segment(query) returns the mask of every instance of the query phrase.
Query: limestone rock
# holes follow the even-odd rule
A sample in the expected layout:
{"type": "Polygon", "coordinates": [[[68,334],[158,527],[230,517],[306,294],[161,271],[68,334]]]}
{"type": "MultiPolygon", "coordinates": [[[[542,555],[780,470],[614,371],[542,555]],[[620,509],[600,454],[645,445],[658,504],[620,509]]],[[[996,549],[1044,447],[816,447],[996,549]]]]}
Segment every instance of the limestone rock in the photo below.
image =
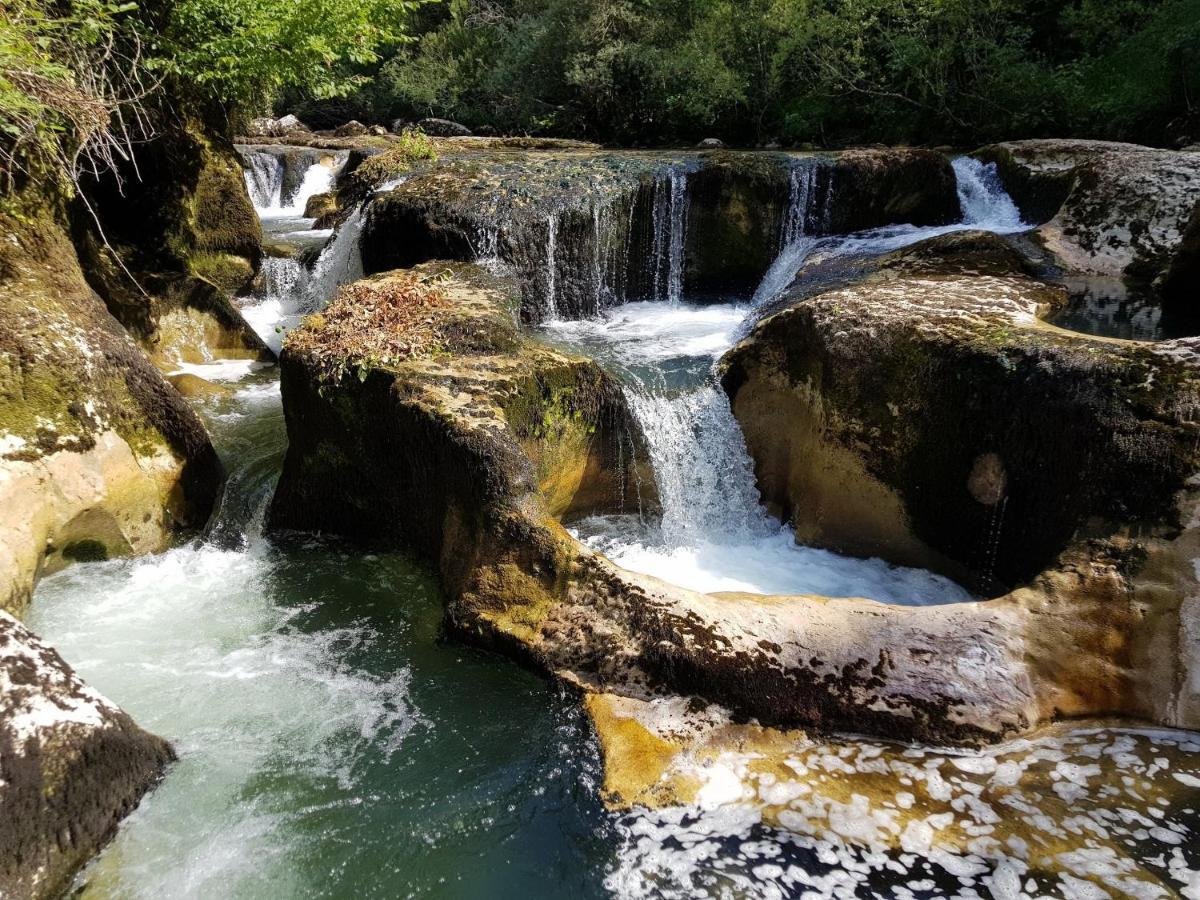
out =
{"type": "Polygon", "coordinates": [[[1187,341],[1155,345],[1082,336],[1045,325],[1039,318],[1062,299],[1061,293],[1024,275],[1018,257],[992,235],[946,236],[895,254],[863,281],[807,297],[763,321],[725,359],[723,380],[746,439],[764,500],[809,544],[947,572],[991,594],[1017,588],[994,604],[1015,608],[1026,622],[1042,707],[1076,715],[1118,711],[1168,724],[1194,725],[1197,712],[1195,637],[1190,637],[1188,604],[1198,588],[1191,564],[1199,542],[1193,482],[1200,463],[1191,411],[1200,400],[1200,374],[1187,341]]]}
{"type": "Polygon", "coordinates": [[[356,120],[351,120],[333,130],[333,135],[337,137],[352,137],[365,135],[369,133],[368,127],[362,123],[356,120]]]}
{"type": "Polygon", "coordinates": [[[275,121],[274,134],[277,136],[284,136],[294,131],[306,132],[311,130],[293,114],[287,114],[275,121]]]}
{"type": "Polygon", "coordinates": [[[259,137],[282,137],[294,132],[308,132],[309,128],[293,114],[288,114],[277,119],[266,117],[252,119],[245,130],[246,136],[259,137]]]}
{"type": "Polygon", "coordinates": [[[303,215],[308,218],[319,219],[328,214],[337,212],[337,203],[336,196],[332,191],[311,196],[307,201],[303,215]]]}
{"type": "Polygon", "coordinates": [[[119,821],[136,807],[144,793],[156,783],[174,755],[168,743],[140,729],[129,716],[79,679],[58,654],[6,613],[0,610],[0,773],[0,822],[0,896],[47,899],[64,895],[75,872],[115,834],[119,821]]]}
{"type": "Polygon", "coordinates": [[[20,612],[27,602],[37,577],[75,560],[153,552],[162,549],[177,530],[200,527],[207,519],[222,484],[222,469],[200,420],[113,318],[84,279],[66,233],[41,204],[21,222],[0,217],[0,459],[0,507],[7,511],[0,525],[0,607],[20,612]]]}
{"type": "Polygon", "coordinates": [[[439,118],[424,118],[417,123],[417,127],[426,134],[433,137],[467,137],[472,135],[471,130],[462,124],[450,120],[439,118]]]}
{"type": "Polygon", "coordinates": [[[1029,220],[1043,223],[1035,233],[1061,266],[1070,272],[1154,279],[1169,271],[1192,270],[1200,256],[1195,239],[1185,239],[1200,203],[1200,157],[1184,151],[1159,150],[1136,145],[1094,141],[1034,140],[992,145],[976,155],[997,162],[1005,184],[1029,220]]]}
{"type": "Polygon", "coordinates": [[[724,142],[719,139],[710,137],[703,139],[696,145],[698,149],[710,150],[723,149],[725,146],[724,142]]]}

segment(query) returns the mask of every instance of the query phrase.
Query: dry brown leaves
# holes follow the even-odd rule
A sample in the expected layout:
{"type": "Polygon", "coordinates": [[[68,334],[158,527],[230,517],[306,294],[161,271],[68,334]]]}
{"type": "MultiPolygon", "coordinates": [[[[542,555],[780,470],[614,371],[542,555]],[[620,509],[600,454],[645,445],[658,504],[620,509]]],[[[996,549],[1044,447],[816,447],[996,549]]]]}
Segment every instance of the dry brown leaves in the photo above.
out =
{"type": "Polygon", "coordinates": [[[316,362],[319,373],[325,380],[340,380],[347,372],[355,371],[363,379],[371,367],[393,364],[418,356],[427,355],[439,349],[438,309],[448,304],[440,276],[423,277],[408,274],[358,282],[342,287],[325,310],[307,317],[302,328],[290,333],[286,348],[304,354],[316,362]]]}

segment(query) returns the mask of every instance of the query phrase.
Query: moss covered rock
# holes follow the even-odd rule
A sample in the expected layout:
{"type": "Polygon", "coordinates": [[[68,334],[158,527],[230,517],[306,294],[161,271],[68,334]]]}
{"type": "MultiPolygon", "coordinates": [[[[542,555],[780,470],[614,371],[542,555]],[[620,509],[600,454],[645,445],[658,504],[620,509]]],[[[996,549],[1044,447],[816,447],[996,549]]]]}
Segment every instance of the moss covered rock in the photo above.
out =
{"type": "Polygon", "coordinates": [[[241,160],[230,143],[195,121],[168,130],[138,151],[137,171],[122,171],[86,181],[83,186],[89,210],[76,203],[74,238],[87,278],[117,320],[155,356],[167,359],[183,356],[211,358],[228,349],[268,360],[273,356],[229,299],[231,295],[250,285],[262,257],[261,225],[247,194],[241,160]],[[219,335],[216,344],[177,345],[178,329],[169,326],[166,343],[160,327],[168,315],[207,321],[189,336],[219,335]],[[100,219],[104,240],[96,230],[92,212],[100,219]]]}
{"type": "Polygon", "coordinates": [[[65,895],[77,870],[115,834],[119,821],[136,807],[144,793],[156,783],[175,755],[167,742],[140,729],[123,711],[81,681],[59,655],[7,614],[0,610],[0,769],[4,774],[0,786],[0,895],[16,898],[51,898],[65,895]]]}
{"type": "Polygon", "coordinates": [[[0,441],[0,505],[7,511],[0,533],[0,607],[21,611],[38,576],[74,560],[151,552],[162,548],[177,530],[198,527],[206,521],[222,483],[222,470],[202,423],[112,316],[84,279],[65,229],[52,217],[54,202],[42,199],[24,209],[11,206],[0,218],[0,441]]]}
{"type": "Polygon", "coordinates": [[[1154,345],[1087,337],[1046,326],[1039,317],[1062,299],[1058,291],[1024,275],[1019,259],[992,235],[941,237],[893,255],[861,282],[809,297],[764,320],[725,359],[724,383],[747,441],[764,499],[809,544],[947,572],[993,594],[1016,588],[1000,601],[1028,619],[1028,656],[1046,682],[1052,714],[1125,713],[1172,724],[1195,724],[1198,702],[1192,600],[1198,585],[1190,563],[1197,545],[1194,477],[1200,466],[1194,410],[1200,398],[1200,375],[1187,341],[1154,345]]]}
{"type": "Polygon", "coordinates": [[[959,218],[954,172],[946,156],[924,150],[864,150],[803,159],[776,153],[664,153],[579,151],[459,152],[423,167],[373,203],[362,235],[363,257],[367,272],[411,265],[430,258],[470,259],[495,255],[515,268],[522,290],[522,314],[528,322],[554,315],[580,316],[628,299],[750,294],[778,253],[793,202],[813,201],[820,208],[810,215],[802,210],[806,225],[821,233],[855,230],[903,222],[938,224],[959,218]],[[811,170],[811,188],[797,194],[796,172],[811,170]]]}

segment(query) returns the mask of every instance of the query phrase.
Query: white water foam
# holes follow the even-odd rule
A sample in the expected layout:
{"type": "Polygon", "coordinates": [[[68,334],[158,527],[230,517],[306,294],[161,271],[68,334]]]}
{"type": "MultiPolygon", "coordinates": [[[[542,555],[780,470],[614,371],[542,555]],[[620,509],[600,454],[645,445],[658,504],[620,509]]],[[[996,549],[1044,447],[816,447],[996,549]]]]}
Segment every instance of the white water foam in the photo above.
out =
{"type": "Polygon", "coordinates": [[[332,157],[330,163],[318,162],[308,166],[299,185],[286,197],[282,196],[284,176],[284,162],[277,155],[261,151],[246,151],[243,158],[246,162],[245,175],[247,187],[257,212],[264,219],[301,217],[304,213],[308,200],[317,195],[331,190],[338,174],[348,158],[348,153],[340,153],[332,157]]]}
{"type": "Polygon", "coordinates": [[[643,302],[617,306],[596,319],[548,322],[545,330],[555,341],[584,351],[621,373],[630,405],[647,438],[663,512],[660,525],[647,529],[634,517],[597,517],[575,524],[574,534],[624,567],[702,592],[739,591],[768,594],[816,593],[831,596],[864,596],[881,601],[916,604],[967,600],[971,595],[949,580],[920,570],[891,566],[879,560],[860,560],[797,545],[790,531],[764,512],[755,483],[752,463],[725,394],[710,378],[713,363],[731,344],[748,311],[736,304],[696,305],[643,302]]]}
{"type": "Polygon", "coordinates": [[[119,897],[302,896],[309,886],[295,880],[297,855],[304,851],[304,809],[281,810],[270,805],[271,785],[287,779],[297,787],[331,782],[351,790],[357,761],[368,751],[390,755],[424,719],[408,703],[408,669],[375,677],[344,662],[345,655],[384,639],[365,624],[311,631],[297,624],[315,605],[279,606],[273,600],[274,553],[259,541],[246,553],[205,546],[176,549],[156,557],[75,567],[41,582],[30,618],[31,627],[46,635],[87,681],[111,693],[142,726],[172,741],[180,757],[167,778],[124,825],[116,843],[89,874],[95,887],[119,897]]]}
{"type": "MultiPolygon", "coordinates": [[[[1195,830],[1200,792],[1184,787],[1200,770],[1200,735],[1149,729],[1061,729],[977,751],[960,752],[852,739],[799,740],[782,767],[757,768],[758,753],[725,751],[715,758],[683,762],[668,774],[700,783],[697,804],[628,812],[617,824],[623,841],[605,885],[621,898],[794,898],[943,897],[1003,900],[1052,896],[1071,897],[1200,898],[1200,853],[1195,830]],[[779,827],[764,827],[761,811],[769,806],[779,827]]],[[[685,698],[661,701],[683,707],[685,698]]]]}

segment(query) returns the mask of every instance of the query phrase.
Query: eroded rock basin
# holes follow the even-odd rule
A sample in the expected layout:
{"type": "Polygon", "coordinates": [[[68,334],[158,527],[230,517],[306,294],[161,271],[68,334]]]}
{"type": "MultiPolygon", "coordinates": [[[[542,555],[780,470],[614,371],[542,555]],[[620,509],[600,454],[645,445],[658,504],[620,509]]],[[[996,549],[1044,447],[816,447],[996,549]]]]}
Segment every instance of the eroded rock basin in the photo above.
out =
{"type": "Polygon", "coordinates": [[[564,888],[581,897],[812,896],[972,896],[1069,896],[1091,884],[1137,896],[1171,896],[1200,878],[1193,835],[1200,824],[1200,735],[1132,728],[1122,723],[1050,730],[981,751],[958,751],[849,738],[831,740],[734,724],[717,709],[597,695],[587,702],[600,742],[575,698],[496,655],[439,639],[442,600],[427,569],[404,557],[311,540],[271,547],[255,531],[284,447],[276,382],[266,371],[202,407],[232,476],[220,531],[249,534],[249,547],[185,547],[148,560],[85,564],[47,579],[38,589],[31,622],[94,686],[120,701],[144,726],[173,738],[181,759],[85,875],[84,897],[330,896],[348,892],[555,896],[564,888]]]}
{"type": "MultiPolygon", "coordinates": [[[[458,895],[707,896],[1195,896],[1200,890],[1194,835],[1200,824],[1200,736],[1107,719],[1041,726],[1057,716],[1115,712],[1184,725],[1194,718],[1186,621],[1173,568],[1193,539],[1146,514],[1133,533],[1115,533],[1084,497],[1088,543],[1046,543],[1061,559],[985,547],[986,571],[921,521],[887,516],[890,502],[917,508],[886,468],[874,471],[881,554],[908,567],[796,545],[795,536],[830,522],[766,515],[795,505],[796,483],[763,470],[770,434],[751,425],[762,405],[838,400],[831,378],[813,393],[779,334],[824,340],[822,309],[858,328],[910,328],[859,309],[858,281],[907,312],[944,317],[1007,371],[1084,365],[1101,386],[1116,372],[1186,399],[1190,344],[1136,352],[1115,344],[1079,349],[1052,328],[1022,344],[1054,297],[978,239],[837,269],[814,302],[817,328],[773,296],[688,303],[687,235],[675,181],[652,197],[659,251],[647,279],[664,292],[655,302],[618,305],[590,322],[548,316],[603,297],[607,269],[544,226],[546,260],[532,292],[460,263],[428,263],[414,274],[445,286],[429,348],[395,358],[333,356],[314,322],[282,359],[292,452],[270,517],[275,527],[326,530],[411,546],[432,562],[446,595],[450,630],[558,674],[565,693],[485,652],[438,640],[442,603],[427,564],[309,536],[261,537],[285,441],[273,370],[193,372],[228,385],[200,402],[233,481],[206,542],[139,563],[86,564],[42,583],[33,624],[144,725],[175,740],[183,760],[86,876],[86,896],[254,896],[286,886],[296,896],[378,891],[458,895]],[[759,384],[762,355],[780,352],[787,377],[759,384]],[[551,348],[510,323],[532,309],[551,348]],[[76,598],[85,590],[108,598],[81,619],[76,598]],[[954,257],[966,245],[972,259],[930,270],[927,256],[954,257]],[[934,740],[1000,742],[975,750],[940,748],[934,740]],[[781,315],[756,328],[755,303],[781,315]],[[717,371],[718,356],[748,337],[717,371]]],[[[1156,474],[1187,467],[1186,411],[1154,389],[1155,444],[1122,418],[1110,419],[1156,474]]],[[[1019,456],[970,452],[968,470],[947,479],[993,515],[1023,476],[1019,456]]],[[[276,283],[247,315],[271,344],[307,310],[276,283]]],[[[360,283],[355,297],[374,303],[414,273],[391,273],[360,283]]],[[[884,252],[925,237],[901,227],[867,237],[884,252]]],[[[304,289],[334,263],[352,279],[356,260],[331,246],[304,289]]],[[[815,220],[780,214],[785,252],[815,220]]],[[[934,356],[900,371],[919,388],[934,356]]],[[[868,382],[886,409],[904,402],[868,382]]],[[[519,263],[537,266],[526,236],[519,263]]],[[[767,272],[784,288],[795,272],[767,272]]]]}

